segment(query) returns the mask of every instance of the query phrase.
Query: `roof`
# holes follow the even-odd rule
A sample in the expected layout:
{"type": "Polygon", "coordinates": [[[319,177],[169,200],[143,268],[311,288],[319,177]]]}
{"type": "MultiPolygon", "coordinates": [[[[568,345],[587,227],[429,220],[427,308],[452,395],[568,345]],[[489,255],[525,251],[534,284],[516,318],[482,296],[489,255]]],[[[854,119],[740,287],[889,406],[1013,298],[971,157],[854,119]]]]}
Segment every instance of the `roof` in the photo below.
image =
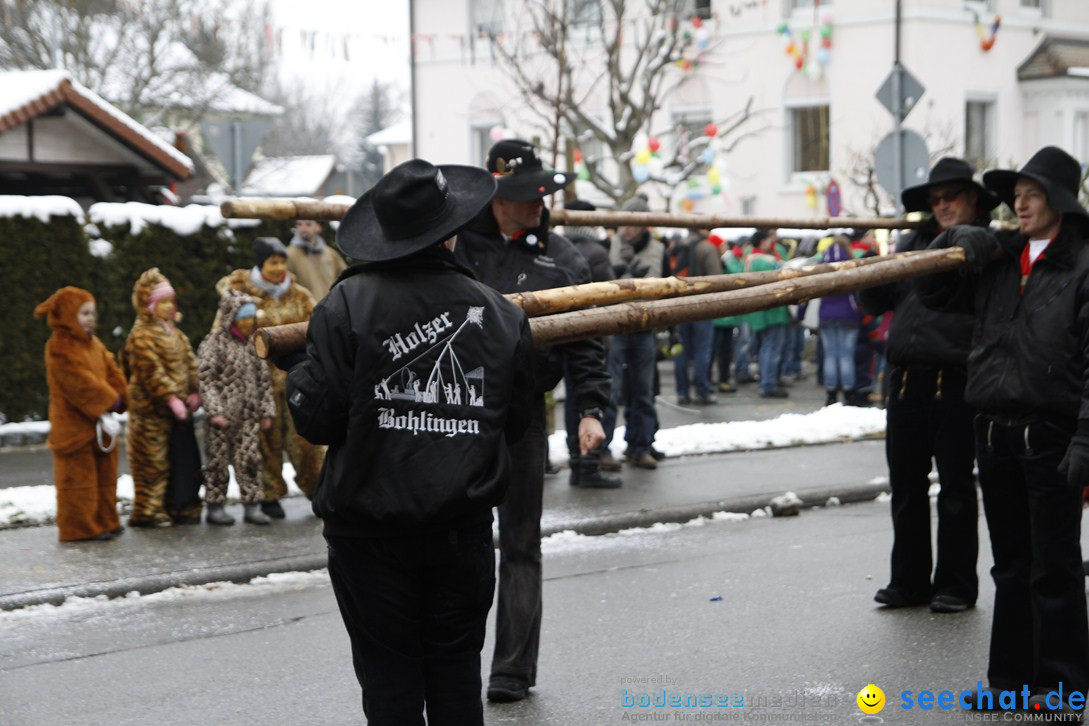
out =
{"type": "Polygon", "coordinates": [[[284,108],[237,86],[223,72],[197,75],[192,79],[192,83],[201,85],[202,94],[196,95],[184,92],[177,88],[164,93],[156,99],[147,101],[148,104],[169,108],[197,109],[218,114],[258,116],[281,116],[284,112],[284,108]]]}
{"type": "Polygon", "coordinates": [[[21,71],[0,71],[0,134],[66,103],[96,124],[114,135],[178,179],[184,179],[192,173],[193,165],[190,159],[122,111],[75,80],[65,70],[25,70],[21,71]]]}
{"type": "Polygon", "coordinates": [[[411,121],[406,119],[378,131],[366,137],[366,141],[373,146],[411,144],[413,136],[411,121]]]}
{"type": "Polygon", "coordinates": [[[1070,76],[1086,77],[1085,69],[1089,68],[1089,38],[1065,38],[1048,35],[1044,37],[1027,59],[1018,67],[1017,74],[1019,81],[1070,76]]]}
{"type": "Polygon", "coordinates": [[[336,156],[331,155],[318,155],[282,157],[268,157],[256,163],[242,184],[241,194],[249,196],[312,196],[317,194],[336,168],[336,156]]]}

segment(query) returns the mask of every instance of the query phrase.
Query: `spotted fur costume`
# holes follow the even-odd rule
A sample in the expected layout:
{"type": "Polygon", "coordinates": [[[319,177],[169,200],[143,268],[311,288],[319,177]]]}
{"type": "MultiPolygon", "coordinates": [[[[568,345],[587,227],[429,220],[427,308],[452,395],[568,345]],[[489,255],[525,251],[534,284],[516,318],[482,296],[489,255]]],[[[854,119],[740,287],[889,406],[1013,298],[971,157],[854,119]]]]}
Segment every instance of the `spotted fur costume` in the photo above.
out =
{"type": "Polygon", "coordinates": [[[53,453],[57,509],[56,519],[61,542],[89,539],[117,529],[120,525],[116,504],[116,485],[118,470],[118,449],[104,452],[97,445],[96,424],[98,417],[108,410],[123,410],[127,399],[124,380],[110,353],[98,338],[87,333],[78,323],[77,312],[83,304],[95,300],[89,292],[75,287],[63,287],[35,309],[35,316],[45,315],[53,332],[45,347],[45,361],[49,393],[50,447],[53,453]]]}
{"type": "Polygon", "coordinates": [[[228,422],[227,428],[221,429],[206,424],[206,482],[205,501],[210,504],[225,502],[229,478],[228,465],[233,465],[244,503],[262,502],[260,435],[261,419],[271,419],[275,413],[268,365],[258,357],[248,339],[236,335],[232,330],[235,316],[244,304],[254,302],[248,295],[231,289],[221,299],[216,324],[198,347],[198,367],[202,405],[207,416],[206,423],[214,416],[223,416],[228,422]]]}
{"type": "Polygon", "coordinates": [[[174,520],[187,521],[199,520],[202,506],[199,502],[183,510],[175,510],[164,501],[170,472],[169,439],[174,420],[168,401],[173,395],[184,401],[188,395],[198,391],[197,359],[188,340],[177,326],[169,327],[148,310],[149,295],[156,284],[167,280],[156,267],[143,272],[134,285],[131,299],[137,318],[121,352],[122,367],[127,378],[130,407],[126,441],[129,468],[134,481],[134,501],[129,523],[135,526],[161,525],[174,520]]]}
{"type": "MultiPolygon", "coordinates": [[[[262,478],[265,501],[276,501],[286,495],[287,488],[282,476],[282,463],[285,450],[295,470],[295,482],[309,498],[315,490],[326,448],[311,444],[297,434],[287,408],[286,395],[286,374],[268,363],[271,377],[275,412],[270,429],[261,432],[262,478]]],[[[216,290],[221,295],[230,289],[241,291],[253,298],[258,307],[257,326],[262,327],[308,321],[315,303],[310,291],[293,281],[278,299],[253,283],[252,269],[238,269],[217,282],[216,290]]]]}

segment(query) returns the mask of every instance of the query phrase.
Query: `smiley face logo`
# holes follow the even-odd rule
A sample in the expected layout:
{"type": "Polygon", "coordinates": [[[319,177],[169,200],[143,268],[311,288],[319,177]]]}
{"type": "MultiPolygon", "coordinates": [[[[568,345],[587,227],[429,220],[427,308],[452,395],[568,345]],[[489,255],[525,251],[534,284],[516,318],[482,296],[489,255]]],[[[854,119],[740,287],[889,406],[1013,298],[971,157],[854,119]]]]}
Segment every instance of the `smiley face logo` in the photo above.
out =
{"type": "Polygon", "coordinates": [[[856,699],[858,707],[866,714],[877,714],[882,710],[885,704],[885,696],[882,690],[878,687],[871,683],[859,691],[856,699]]]}

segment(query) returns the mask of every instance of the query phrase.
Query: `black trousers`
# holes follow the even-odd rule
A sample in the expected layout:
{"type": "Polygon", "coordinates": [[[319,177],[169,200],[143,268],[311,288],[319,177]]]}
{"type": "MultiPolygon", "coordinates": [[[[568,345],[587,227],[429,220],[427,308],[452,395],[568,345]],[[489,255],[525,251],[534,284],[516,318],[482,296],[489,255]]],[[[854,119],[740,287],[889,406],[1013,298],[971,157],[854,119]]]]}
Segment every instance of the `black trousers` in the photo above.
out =
{"type": "Polygon", "coordinates": [[[891,507],[894,537],[890,584],[917,601],[939,594],[952,595],[974,604],[978,593],[978,499],[973,470],[975,451],[972,426],[974,412],[964,400],[965,372],[963,368],[897,367],[890,370],[890,393],[887,405],[886,451],[892,494],[891,507]],[[931,512],[928,491],[932,461],[936,464],[941,486],[937,501],[937,560],[932,572],[931,512]]]}
{"type": "Polygon", "coordinates": [[[504,502],[498,507],[500,555],[495,644],[491,672],[492,677],[500,676],[511,677],[529,686],[535,685],[542,613],[541,521],[545,458],[547,447],[544,399],[541,394],[534,399],[530,425],[522,439],[510,447],[511,469],[510,485],[504,502]]]}
{"type": "Polygon", "coordinates": [[[453,530],[436,531],[435,535],[386,538],[328,537],[329,574],[342,617],[350,638],[355,671],[362,690],[362,704],[369,726],[423,726],[425,706],[429,725],[483,724],[480,656],[495,585],[492,527],[488,524],[453,530]]]}
{"type": "Polygon", "coordinates": [[[1089,631],[1080,539],[1082,509],[1081,486],[1071,486],[1057,470],[1070,442],[1074,424],[1046,421],[1010,427],[981,414],[975,424],[981,488],[994,559],[992,574],[996,588],[988,675],[991,686],[1008,690],[1025,684],[1034,689],[1052,689],[1061,682],[1065,693],[1089,690],[1089,631]]]}

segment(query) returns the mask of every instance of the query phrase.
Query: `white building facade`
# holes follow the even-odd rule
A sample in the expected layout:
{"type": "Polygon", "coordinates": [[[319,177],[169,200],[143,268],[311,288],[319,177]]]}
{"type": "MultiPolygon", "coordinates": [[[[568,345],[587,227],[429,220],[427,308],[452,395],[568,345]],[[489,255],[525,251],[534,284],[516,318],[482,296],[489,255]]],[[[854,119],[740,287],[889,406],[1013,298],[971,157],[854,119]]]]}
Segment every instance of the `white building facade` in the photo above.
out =
{"type": "MultiPolygon", "coordinates": [[[[755,132],[727,151],[720,143],[709,167],[679,190],[648,183],[652,196],[668,199],[668,206],[715,214],[798,217],[824,216],[835,210],[828,190],[839,187],[842,213],[863,216],[893,211],[887,194],[868,195],[865,182],[878,142],[893,130],[893,118],[874,95],[893,69],[896,0],[691,0],[680,31],[695,32],[708,50],[657,110],[648,135],[685,125],[696,133],[708,122],[722,123],[751,99],[754,115],[747,128],[755,132]]],[[[900,61],[926,90],[903,124],[923,137],[932,161],[943,154],[970,158],[981,169],[1018,167],[1039,147],[1052,143],[1089,162],[1089,0],[901,0],[900,61]]],[[[524,28],[525,5],[517,0],[412,0],[415,154],[438,163],[480,164],[499,128],[523,138],[539,139],[547,154],[555,136],[528,107],[491,49],[496,36],[521,42],[528,63],[534,58],[533,35],[524,28]]],[[[606,23],[582,29],[572,41],[591,46],[603,32],[617,32],[606,23]]],[[[595,197],[587,182],[580,182],[579,195],[595,197]]],[[[568,0],[573,5],[600,4],[600,0],[568,0]]],[[[591,7],[590,16],[601,18],[604,11],[591,7]]]]}

